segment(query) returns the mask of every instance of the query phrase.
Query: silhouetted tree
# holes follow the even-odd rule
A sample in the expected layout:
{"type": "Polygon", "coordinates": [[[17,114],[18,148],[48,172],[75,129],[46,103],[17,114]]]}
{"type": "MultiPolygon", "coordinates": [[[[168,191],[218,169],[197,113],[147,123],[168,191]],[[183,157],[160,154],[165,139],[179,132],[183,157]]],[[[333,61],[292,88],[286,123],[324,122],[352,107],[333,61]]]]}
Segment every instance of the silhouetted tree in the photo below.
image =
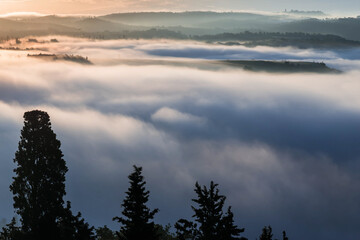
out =
{"type": "Polygon", "coordinates": [[[24,113],[24,126],[21,132],[21,137],[14,161],[18,165],[14,171],[16,174],[10,188],[14,196],[14,207],[21,218],[22,228],[26,238],[41,240],[42,239],[59,239],[59,230],[57,225],[57,221],[63,212],[63,197],[65,194],[65,174],[68,170],[65,163],[60,147],[60,141],[56,139],[56,134],[52,131],[49,116],[46,112],[36,110],[24,113]]]}
{"type": "Polygon", "coordinates": [[[185,219],[181,219],[175,223],[175,226],[177,239],[182,240],[187,240],[192,239],[190,240],[195,240],[198,235],[197,224],[196,224],[185,219]]]}
{"type": "Polygon", "coordinates": [[[115,232],[110,229],[105,225],[104,227],[100,227],[95,230],[96,232],[96,240],[116,240],[117,238],[115,232]]]}
{"type": "Polygon", "coordinates": [[[62,240],[95,240],[95,237],[93,232],[94,228],[95,227],[90,227],[88,223],[81,217],[81,213],[79,211],[77,215],[73,215],[72,211],[71,210],[71,204],[68,200],[67,203],[66,208],[64,208],[64,212],[59,221],[59,226],[61,237],[62,240]]]}
{"type": "Polygon", "coordinates": [[[146,206],[149,196],[149,191],[145,191],[145,183],[144,178],[141,173],[142,173],[142,168],[134,165],[134,172],[128,176],[130,182],[130,186],[125,194],[127,195],[122,204],[123,209],[122,214],[125,218],[121,217],[116,217],[112,218],[122,224],[120,232],[117,233],[120,239],[133,240],[154,240],[158,239],[154,222],[150,222],[150,221],[158,211],[158,209],[151,210],[146,206]]]}
{"type": "Polygon", "coordinates": [[[227,240],[238,239],[244,240],[247,239],[243,237],[239,238],[233,237],[235,236],[239,236],[240,234],[241,233],[245,231],[245,229],[243,228],[239,229],[234,223],[233,214],[231,210],[231,207],[228,207],[228,209],[226,215],[223,216],[222,221],[223,227],[223,231],[221,234],[221,236],[223,240],[227,240]]]}
{"type": "Polygon", "coordinates": [[[199,224],[199,228],[194,224],[184,219],[181,219],[174,225],[177,230],[178,237],[186,239],[187,237],[198,240],[216,240],[220,239],[223,240],[246,239],[244,238],[239,238],[240,233],[245,231],[243,229],[239,229],[234,223],[231,207],[229,207],[225,215],[223,209],[226,197],[219,194],[218,184],[215,184],[211,181],[209,190],[206,186],[201,187],[197,182],[195,185],[195,191],[197,195],[197,199],[192,199],[198,206],[196,207],[192,206],[192,208],[195,213],[193,216],[199,224]]]}
{"type": "Polygon", "coordinates": [[[15,154],[14,162],[18,165],[14,170],[16,175],[13,179],[10,189],[14,195],[14,206],[16,213],[20,215],[22,240],[92,240],[92,230],[80,215],[73,216],[70,209],[70,201],[64,208],[65,182],[65,175],[68,170],[60,148],[61,142],[57,140],[56,135],[51,128],[49,115],[45,112],[37,110],[24,113],[24,126],[22,130],[17,152],[15,154]]]}
{"type": "Polygon", "coordinates": [[[283,240],[289,240],[287,236],[285,231],[283,231],[283,240]]]}
{"type": "Polygon", "coordinates": [[[262,230],[262,234],[260,236],[259,240],[272,240],[273,234],[272,235],[272,230],[271,226],[266,227],[266,225],[262,230]]]}
{"type": "Polygon", "coordinates": [[[172,225],[168,224],[164,226],[159,224],[155,224],[156,231],[159,238],[159,240],[177,240],[174,234],[170,232],[171,226],[172,225]]]}
{"type": "Polygon", "coordinates": [[[21,240],[23,236],[23,235],[19,226],[17,226],[17,222],[15,216],[8,225],[7,223],[6,226],[2,228],[2,230],[0,233],[0,240],[21,240]]]}

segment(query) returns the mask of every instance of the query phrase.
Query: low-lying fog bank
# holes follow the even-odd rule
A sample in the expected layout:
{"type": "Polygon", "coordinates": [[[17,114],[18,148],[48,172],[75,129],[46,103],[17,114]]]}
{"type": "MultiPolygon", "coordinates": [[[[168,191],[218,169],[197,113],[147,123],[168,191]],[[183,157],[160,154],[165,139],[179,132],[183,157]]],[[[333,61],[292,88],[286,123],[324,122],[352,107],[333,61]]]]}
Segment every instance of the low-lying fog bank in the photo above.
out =
{"type": "Polygon", "coordinates": [[[80,210],[88,221],[96,226],[105,224],[118,228],[110,219],[120,213],[120,204],[128,185],[127,177],[133,164],[142,165],[150,193],[151,206],[161,208],[156,220],[162,224],[173,223],[179,218],[187,218],[192,215],[190,206],[195,181],[206,185],[212,180],[220,184],[221,193],[228,197],[228,203],[233,206],[236,222],[246,229],[244,235],[250,239],[256,238],[264,225],[271,224],[276,234],[285,229],[291,239],[355,239],[359,235],[360,169],[360,80],[360,62],[356,52],[307,50],[261,47],[217,46],[194,42],[170,41],[90,41],[54,36],[50,36],[31,43],[22,42],[20,46],[44,49],[28,51],[0,50],[0,192],[0,216],[9,219],[13,216],[11,195],[9,189],[14,165],[12,161],[16,150],[25,111],[36,109],[47,111],[50,115],[54,130],[62,144],[62,149],[69,168],[66,182],[68,197],[72,201],[74,210],[80,210]],[[341,74],[297,74],[256,73],[228,67],[216,68],[197,67],[205,60],[254,59],[322,61],[345,72],[341,74]],[[26,56],[41,53],[70,54],[87,57],[95,64],[87,65],[61,61],[52,62],[26,56]],[[41,42],[55,37],[59,42],[41,42]],[[168,64],[175,60],[186,64],[168,64]],[[155,60],[154,64],[144,64],[145,61],[155,60]]]}

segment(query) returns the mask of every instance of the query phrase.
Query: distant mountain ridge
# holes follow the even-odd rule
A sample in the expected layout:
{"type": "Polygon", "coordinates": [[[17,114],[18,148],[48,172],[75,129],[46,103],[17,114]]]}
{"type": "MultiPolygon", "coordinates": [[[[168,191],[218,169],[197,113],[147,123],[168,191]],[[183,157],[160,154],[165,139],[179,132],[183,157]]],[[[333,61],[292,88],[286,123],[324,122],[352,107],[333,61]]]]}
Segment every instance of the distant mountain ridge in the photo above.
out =
{"type": "MultiPolygon", "coordinates": [[[[32,35],[36,36],[53,34],[104,39],[131,38],[160,38],[183,39],[201,39],[206,41],[205,36],[208,36],[210,40],[223,34],[240,34],[245,32],[260,33],[272,33],[271,41],[274,42],[275,33],[299,33],[322,34],[328,36],[322,38],[323,41],[340,42],[343,46],[359,45],[355,42],[345,41],[346,40],[360,41],[360,32],[354,30],[360,28],[360,18],[340,18],[332,19],[302,18],[293,18],[285,14],[265,14],[241,12],[141,12],[137,13],[116,13],[97,17],[75,16],[58,16],[54,15],[42,16],[37,16],[21,19],[0,18],[0,39],[21,37],[32,35]],[[330,39],[329,35],[338,36],[344,39],[331,37],[330,39]]],[[[277,44],[282,45],[287,45],[286,40],[295,40],[286,35],[281,38],[277,37],[277,44]]],[[[303,35],[306,39],[297,38],[299,42],[309,41],[308,36],[303,35]]],[[[320,35],[312,38],[321,39],[320,35]]],[[[257,39],[257,44],[262,43],[257,39]]],[[[305,43],[304,47],[309,47],[305,43]]],[[[234,39],[241,41],[242,39],[234,39]]]]}

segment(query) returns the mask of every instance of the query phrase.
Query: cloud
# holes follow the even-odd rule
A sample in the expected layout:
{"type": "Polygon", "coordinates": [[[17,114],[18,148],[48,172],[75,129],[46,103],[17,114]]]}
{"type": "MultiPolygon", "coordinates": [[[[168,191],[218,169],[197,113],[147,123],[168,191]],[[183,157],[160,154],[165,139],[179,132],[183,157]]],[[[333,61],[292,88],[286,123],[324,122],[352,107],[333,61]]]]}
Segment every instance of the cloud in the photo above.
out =
{"type": "Polygon", "coordinates": [[[189,124],[200,125],[205,123],[206,121],[203,119],[199,117],[189,114],[180,112],[174,109],[172,109],[167,107],[163,107],[150,116],[153,121],[157,121],[170,123],[177,124],[189,124]]]}
{"type": "MultiPolygon", "coordinates": [[[[68,53],[86,56],[96,64],[89,66],[64,62],[51,62],[29,58],[26,51],[0,51],[0,192],[0,212],[9,220],[12,216],[12,197],[9,190],[14,165],[12,161],[16,150],[25,111],[36,109],[47,111],[50,115],[53,128],[61,144],[69,170],[67,177],[67,199],[71,200],[75,211],[79,210],[90,223],[97,226],[105,224],[118,228],[110,219],[121,212],[120,205],[128,185],[127,175],[131,173],[133,164],[143,166],[147,185],[150,190],[150,205],[161,209],[155,221],[164,224],[192,216],[190,207],[195,181],[206,184],[213,180],[220,184],[220,191],[227,196],[227,203],[233,206],[236,222],[246,229],[244,236],[255,239],[264,225],[272,224],[277,238],[285,228],[292,239],[316,238],[327,239],[354,239],[358,236],[359,208],[360,152],[357,144],[360,140],[360,105],[358,60],[344,60],[334,51],[325,54],[324,59],[349,71],[339,75],[253,73],[224,66],[216,67],[207,60],[186,58],[176,59],[149,54],[150,49],[165,49],[175,45],[178,52],[200,49],[205,52],[213,49],[219,57],[234,52],[247,52],[266,57],[279,50],[272,48],[256,48],[252,49],[230,48],[218,49],[211,45],[177,41],[91,41],[56,36],[60,42],[56,44],[45,43],[36,45],[47,49],[51,53],[68,53]]],[[[303,50],[285,49],[289,55],[313,59],[318,58],[319,52],[303,50]]]]}
{"type": "MultiPolygon", "coordinates": [[[[339,231],[338,235],[347,235],[349,228],[354,228],[357,217],[356,212],[360,211],[356,205],[356,200],[359,196],[356,190],[355,175],[349,174],[346,169],[340,168],[330,160],[320,155],[316,156],[297,155],[283,150],[279,151],[260,143],[246,144],[239,142],[190,142],[187,147],[194,149],[194,157],[196,163],[192,165],[194,171],[198,171],[196,175],[202,179],[202,184],[206,184],[209,176],[219,183],[224,194],[228,196],[228,201],[236,210],[237,215],[243,226],[250,225],[247,229],[248,233],[253,236],[257,234],[261,225],[272,224],[275,230],[287,229],[296,238],[303,239],[310,233],[301,233],[295,226],[305,226],[309,228],[308,222],[317,226],[317,236],[328,238],[334,237],[327,235],[324,226],[331,226],[339,231]],[[344,217],[352,220],[343,225],[333,221],[339,213],[344,217]],[[258,226],[254,227],[249,222],[257,222],[258,226]],[[353,205],[353,209],[347,209],[346,205],[353,205]],[[339,206],[339,202],[346,203],[339,206]]],[[[348,235],[351,240],[356,236],[348,235]]]]}

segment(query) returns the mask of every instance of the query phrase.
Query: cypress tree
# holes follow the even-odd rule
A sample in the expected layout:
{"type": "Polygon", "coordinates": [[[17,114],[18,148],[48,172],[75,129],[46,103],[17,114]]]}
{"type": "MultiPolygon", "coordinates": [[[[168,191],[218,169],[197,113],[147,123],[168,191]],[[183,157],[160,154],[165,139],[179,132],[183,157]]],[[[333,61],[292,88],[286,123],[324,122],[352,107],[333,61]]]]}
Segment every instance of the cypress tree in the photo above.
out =
{"type": "Polygon", "coordinates": [[[18,229],[9,229],[13,232],[22,240],[89,240],[94,239],[93,234],[93,229],[81,218],[81,214],[74,216],[70,209],[70,201],[64,208],[65,182],[65,175],[68,170],[60,148],[61,144],[52,130],[49,115],[45,112],[38,110],[33,110],[24,114],[24,123],[14,161],[18,165],[14,170],[16,175],[13,179],[10,189],[14,196],[14,207],[17,213],[20,217],[21,227],[18,229]]]}
{"type": "Polygon", "coordinates": [[[150,221],[158,211],[158,209],[151,210],[145,205],[148,201],[149,197],[149,191],[145,190],[145,185],[146,183],[142,174],[142,168],[134,165],[134,172],[128,176],[130,182],[130,186],[125,194],[127,195],[122,204],[123,209],[122,214],[125,218],[121,217],[115,217],[112,219],[121,223],[122,225],[119,232],[117,233],[120,239],[133,240],[157,240],[158,238],[157,233],[154,222],[150,222],[150,221]]]}
{"type": "Polygon", "coordinates": [[[22,236],[20,227],[17,226],[17,222],[15,217],[13,217],[10,223],[3,227],[1,232],[0,233],[0,240],[22,240],[22,236]]]}
{"type": "Polygon", "coordinates": [[[60,146],[60,142],[51,128],[50,118],[46,112],[36,110],[24,113],[24,126],[22,130],[17,152],[15,154],[14,162],[18,165],[14,170],[16,175],[13,179],[10,189],[14,195],[14,207],[21,218],[22,231],[24,235],[24,239],[35,239],[39,240],[46,239],[59,239],[59,230],[57,226],[57,221],[63,213],[63,196],[66,194],[65,189],[65,173],[69,170],[66,166],[60,146]]]}
{"type": "Polygon", "coordinates": [[[68,200],[65,208],[64,209],[64,213],[61,217],[58,223],[60,229],[61,235],[61,239],[64,240],[95,240],[95,237],[93,233],[94,227],[90,227],[88,223],[83,219],[80,212],[79,211],[77,215],[73,215],[72,211],[71,210],[71,204],[68,200]]]}

